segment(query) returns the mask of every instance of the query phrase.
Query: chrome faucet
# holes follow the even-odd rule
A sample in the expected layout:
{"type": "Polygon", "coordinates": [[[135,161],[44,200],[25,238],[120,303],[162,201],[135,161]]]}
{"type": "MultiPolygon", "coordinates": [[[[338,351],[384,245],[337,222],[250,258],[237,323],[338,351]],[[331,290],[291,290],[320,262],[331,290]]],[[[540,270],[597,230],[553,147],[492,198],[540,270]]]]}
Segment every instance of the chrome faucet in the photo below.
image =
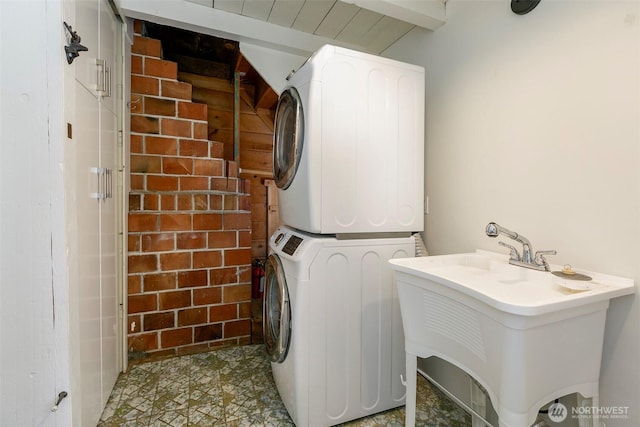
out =
{"type": "Polygon", "coordinates": [[[532,256],[533,250],[530,241],[525,237],[517,233],[507,229],[491,221],[486,228],[486,234],[490,237],[496,237],[501,234],[506,236],[522,244],[522,257],[517,248],[513,246],[500,241],[499,244],[510,249],[510,256],[509,263],[515,265],[542,271],[550,271],[550,268],[544,256],[545,255],[555,255],[557,252],[553,250],[538,251],[532,256]]]}

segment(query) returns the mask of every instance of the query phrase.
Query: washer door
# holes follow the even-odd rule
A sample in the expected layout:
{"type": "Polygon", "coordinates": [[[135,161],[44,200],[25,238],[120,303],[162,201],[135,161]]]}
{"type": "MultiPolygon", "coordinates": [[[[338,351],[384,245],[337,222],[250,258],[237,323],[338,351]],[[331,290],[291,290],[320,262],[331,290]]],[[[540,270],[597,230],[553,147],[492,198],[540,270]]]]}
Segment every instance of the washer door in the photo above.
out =
{"type": "Polygon", "coordinates": [[[280,95],[277,106],[275,116],[273,163],[273,173],[277,187],[281,189],[285,189],[289,187],[293,180],[296,174],[303,148],[304,130],[304,120],[303,109],[300,97],[296,89],[292,87],[287,89],[280,95]]]}
{"type": "Polygon", "coordinates": [[[289,295],[282,263],[277,255],[273,254],[268,257],[265,272],[265,279],[263,315],[263,333],[266,349],[271,361],[278,363],[284,361],[287,355],[289,347],[291,334],[291,313],[289,295]]]}

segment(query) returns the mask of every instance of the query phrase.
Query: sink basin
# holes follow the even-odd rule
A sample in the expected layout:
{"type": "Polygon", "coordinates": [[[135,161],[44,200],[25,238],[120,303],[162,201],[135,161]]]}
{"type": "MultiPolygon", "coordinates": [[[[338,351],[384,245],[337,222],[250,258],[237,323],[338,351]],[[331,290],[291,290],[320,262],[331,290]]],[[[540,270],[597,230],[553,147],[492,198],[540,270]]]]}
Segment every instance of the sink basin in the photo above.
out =
{"type": "MultiPolygon", "coordinates": [[[[592,278],[585,292],[576,292],[568,279],[561,279],[551,273],[515,266],[508,263],[508,256],[486,251],[478,252],[438,256],[398,259],[391,260],[392,268],[396,271],[406,273],[439,283],[485,303],[490,306],[503,312],[527,316],[532,316],[564,310],[599,301],[607,301],[612,298],[634,293],[634,284],[632,280],[592,272],[580,271],[592,278]]],[[[551,270],[558,271],[563,267],[551,265],[551,270]]]]}
{"type": "MultiPolygon", "coordinates": [[[[500,426],[527,427],[533,424],[540,408],[555,399],[576,392],[593,399],[593,406],[598,406],[598,386],[606,313],[610,299],[634,293],[634,282],[630,279],[584,271],[592,280],[578,287],[550,273],[510,265],[506,255],[483,251],[472,253],[389,260],[396,280],[405,336],[407,387],[406,426],[413,426],[415,417],[415,381],[417,358],[437,356],[463,369],[485,388],[498,414],[500,426]]],[[[551,270],[562,270],[557,266],[551,265],[551,270]]]]}

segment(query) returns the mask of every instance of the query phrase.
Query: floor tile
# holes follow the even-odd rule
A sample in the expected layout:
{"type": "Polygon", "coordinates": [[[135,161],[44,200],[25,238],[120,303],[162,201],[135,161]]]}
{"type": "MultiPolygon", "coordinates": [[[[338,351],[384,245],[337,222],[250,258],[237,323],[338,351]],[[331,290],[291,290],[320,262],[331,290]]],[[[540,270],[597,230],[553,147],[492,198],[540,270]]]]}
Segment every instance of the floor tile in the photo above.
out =
{"type": "MultiPolygon", "coordinates": [[[[263,345],[250,345],[138,364],[130,367],[129,372],[121,374],[107,403],[98,427],[294,427],[278,393],[263,345]]],[[[431,427],[462,427],[471,425],[469,416],[449,399],[418,375],[418,398],[416,425],[431,427]]],[[[400,427],[404,425],[404,407],[341,424],[345,427],[400,427]]]]}

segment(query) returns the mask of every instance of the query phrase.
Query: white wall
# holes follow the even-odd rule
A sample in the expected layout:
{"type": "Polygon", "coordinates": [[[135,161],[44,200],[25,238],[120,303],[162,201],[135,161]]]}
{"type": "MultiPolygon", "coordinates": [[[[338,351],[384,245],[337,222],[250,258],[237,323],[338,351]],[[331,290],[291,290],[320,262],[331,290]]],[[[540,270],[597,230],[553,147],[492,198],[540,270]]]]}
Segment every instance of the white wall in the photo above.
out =
{"type": "MultiPolygon", "coordinates": [[[[509,2],[448,0],[447,23],[435,32],[415,30],[385,52],[385,56],[420,64],[426,67],[426,193],[430,201],[426,223],[426,244],[431,255],[486,249],[505,251],[483,233],[487,222],[495,221],[530,238],[535,249],[557,249],[558,255],[547,258],[552,262],[632,278],[640,285],[640,1],[572,1],[544,0],[529,15],[517,16],[510,11],[509,2]]],[[[629,406],[629,419],[607,421],[607,427],[640,425],[640,303],[636,295],[612,301],[609,311],[601,374],[601,405],[629,406]]]]}

